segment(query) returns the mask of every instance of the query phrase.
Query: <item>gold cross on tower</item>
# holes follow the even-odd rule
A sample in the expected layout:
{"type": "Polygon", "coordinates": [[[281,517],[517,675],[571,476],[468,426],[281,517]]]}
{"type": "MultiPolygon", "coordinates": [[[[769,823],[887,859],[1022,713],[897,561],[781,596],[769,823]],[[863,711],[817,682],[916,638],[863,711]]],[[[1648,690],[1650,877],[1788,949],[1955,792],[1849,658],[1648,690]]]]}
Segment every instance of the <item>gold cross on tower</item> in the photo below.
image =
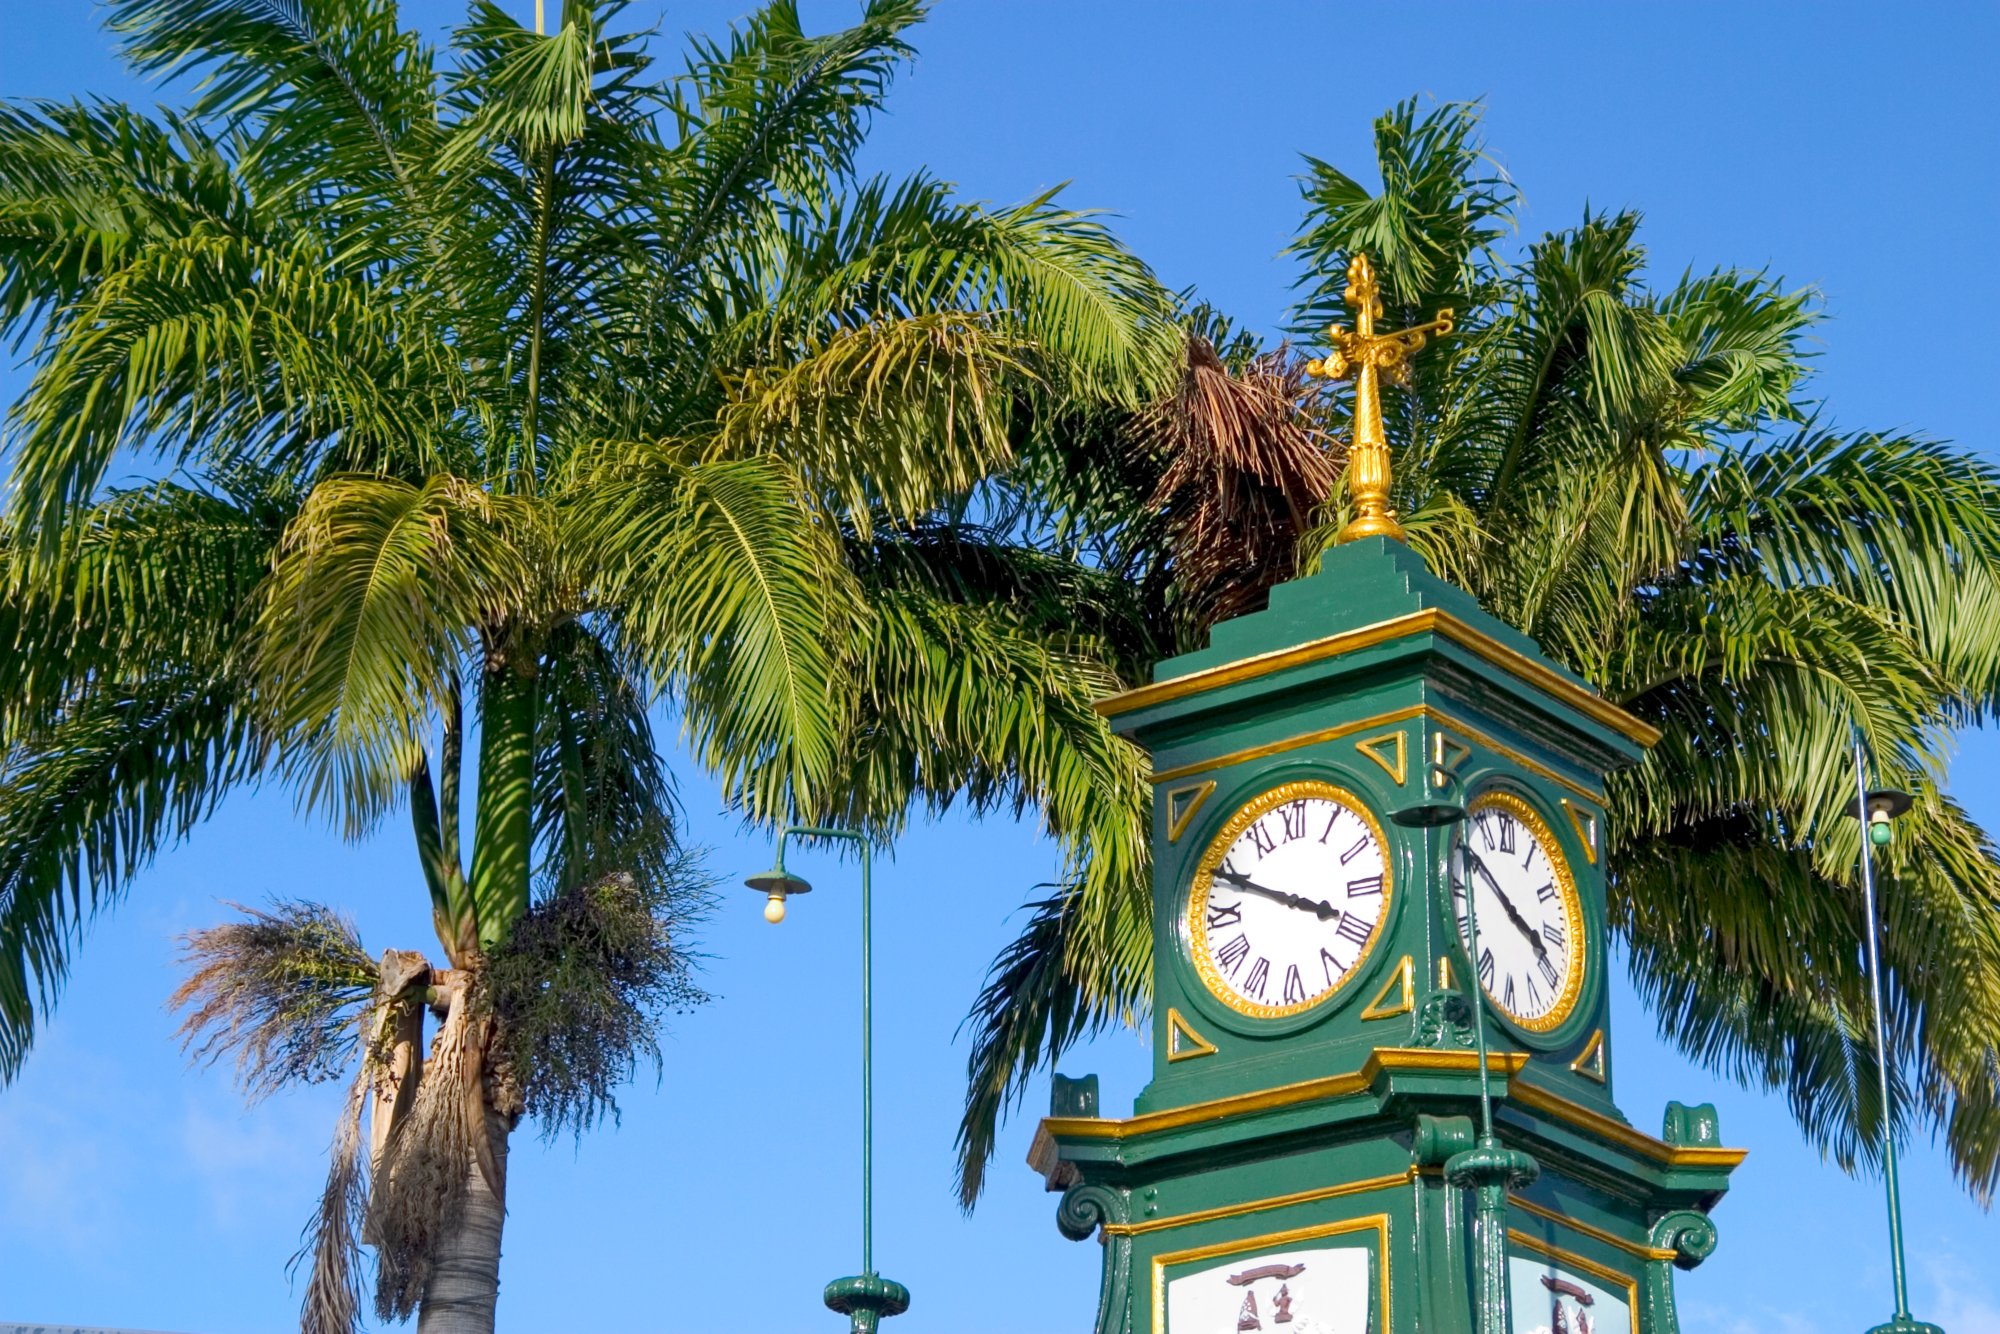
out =
{"type": "Polygon", "coordinates": [[[1390,455],[1383,428],[1378,377],[1385,375],[1399,385],[1408,383],[1410,355],[1422,347],[1431,333],[1449,334],[1454,326],[1454,311],[1442,308],[1435,320],[1405,330],[1377,333],[1374,322],[1383,315],[1379,287],[1367,256],[1356,252],[1349,265],[1345,303],[1355,310],[1355,327],[1351,332],[1336,323],[1328,329],[1331,348],[1326,357],[1308,362],[1307,374],[1335,381],[1353,376],[1356,392],[1349,462],[1349,490],[1356,513],[1337,535],[1338,543],[1379,535],[1401,539],[1405,535],[1389,506],[1390,455]]]}

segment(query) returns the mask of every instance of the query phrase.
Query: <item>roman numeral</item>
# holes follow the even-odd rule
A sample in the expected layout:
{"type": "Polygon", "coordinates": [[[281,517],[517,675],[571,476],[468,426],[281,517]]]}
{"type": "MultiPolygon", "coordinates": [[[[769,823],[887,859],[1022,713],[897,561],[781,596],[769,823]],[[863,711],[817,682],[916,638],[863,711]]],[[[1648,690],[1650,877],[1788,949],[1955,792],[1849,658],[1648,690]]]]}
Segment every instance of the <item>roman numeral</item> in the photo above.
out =
{"type": "Polygon", "coordinates": [[[1504,854],[1511,854],[1515,852],[1518,826],[1513,820],[1504,817],[1498,821],[1499,828],[1498,837],[1498,851],[1504,854]]]}
{"type": "Polygon", "coordinates": [[[1495,835],[1493,831],[1494,819],[1488,814],[1482,814],[1475,819],[1475,824],[1485,843],[1486,850],[1493,851],[1496,846],[1495,835]]]}
{"type": "Polygon", "coordinates": [[[1232,978],[1250,951],[1250,944],[1245,935],[1240,934],[1222,946],[1217,955],[1217,964],[1226,969],[1232,978]]]}
{"type": "Polygon", "coordinates": [[[1528,846],[1527,851],[1522,860],[1522,868],[1526,870],[1531,869],[1533,861],[1539,849],[1539,844],[1531,841],[1528,846]]]}
{"type": "Polygon", "coordinates": [[[1300,800],[1291,803],[1279,809],[1283,833],[1284,841],[1289,842],[1305,834],[1306,812],[1304,801],[1300,800]]]}
{"type": "Polygon", "coordinates": [[[1270,968],[1268,959],[1260,957],[1252,967],[1244,983],[1244,992],[1260,1001],[1264,1001],[1270,968]]]}
{"type": "Polygon", "coordinates": [[[1211,903],[1207,911],[1207,925],[1210,930],[1215,930],[1226,926],[1241,923],[1241,904],[1222,906],[1211,903]]]}
{"type": "Polygon", "coordinates": [[[1552,963],[1545,955],[1537,959],[1538,969],[1550,986],[1555,987],[1559,985],[1560,975],[1552,963]]]}
{"type": "Polygon", "coordinates": [[[1257,822],[1251,824],[1245,832],[1258,850],[1259,859],[1273,851],[1276,845],[1272,836],[1266,831],[1260,818],[1257,822]]]}
{"type": "Polygon", "coordinates": [[[1535,891],[1538,902],[1550,902],[1556,900],[1557,894],[1552,882],[1540,886],[1535,891]]]}
{"type": "Polygon", "coordinates": [[[1322,947],[1319,952],[1325,973],[1327,985],[1331,986],[1339,975],[1346,970],[1326,948],[1322,947]]]}
{"type": "Polygon", "coordinates": [[[1341,856],[1341,864],[1345,865],[1368,848],[1373,840],[1365,833],[1356,843],[1341,856]]]}
{"type": "Polygon", "coordinates": [[[1478,976],[1482,986],[1490,989],[1494,978],[1496,969],[1495,960],[1490,947],[1482,950],[1477,967],[1478,976]]]}
{"type": "Polygon", "coordinates": [[[1297,965],[1290,965],[1286,972],[1283,985],[1283,1003],[1288,1004],[1296,1004],[1306,999],[1306,991],[1297,965]]]}
{"type": "Polygon", "coordinates": [[[1516,997],[1515,981],[1511,973],[1505,980],[1501,1002],[1502,1007],[1510,1011],[1518,1011],[1519,1006],[1516,997]]]}
{"type": "Polygon", "coordinates": [[[1383,875],[1370,876],[1349,881],[1347,887],[1347,896],[1350,898],[1382,895],[1383,875]]]}
{"type": "Polygon", "coordinates": [[[1525,978],[1525,982],[1530,1005],[1533,1011],[1539,1011],[1544,1008],[1541,994],[1534,978],[1530,976],[1525,978]]]}
{"type": "Polygon", "coordinates": [[[1466,914],[1459,914],[1456,919],[1459,932],[1463,939],[1470,940],[1471,932],[1470,917],[1466,914]]]}
{"type": "Polygon", "coordinates": [[[1372,928],[1372,923],[1364,921],[1351,913],[1343,914],[1336,928],[1336,935],[1349,939],[1357,944],[1365,944],[1369,939],[1372,928]]]}
{"type": "Polygon", "coordinates": [[[1552,944],[1558,948],[1566,948],[1566,932],[1562,922],[1558,920],[1544,923],[1541,929],[1542,935],[1552,944]]]}

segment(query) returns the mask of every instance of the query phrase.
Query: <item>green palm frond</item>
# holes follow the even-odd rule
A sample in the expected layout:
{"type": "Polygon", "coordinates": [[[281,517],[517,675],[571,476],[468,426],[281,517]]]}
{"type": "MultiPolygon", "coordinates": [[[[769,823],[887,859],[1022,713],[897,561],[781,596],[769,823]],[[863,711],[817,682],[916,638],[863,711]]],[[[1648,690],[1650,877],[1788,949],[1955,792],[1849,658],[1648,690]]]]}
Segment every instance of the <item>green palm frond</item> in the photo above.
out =
{"type": "Polygon", "coordinates": [[[672,445],[611,444],[587,464],[589,505],[569,512],[568,521],[607,602],[622,607],[616,622],[620,648],[678,694],[697,756],[760,815],[774,816],[821,801],[853,703],[844,674],[856,613],[854,580],[842,564],[835,536],[810,504],[795,472],[769,456],[691,464],[672,445]]]}
{"type": "Polygon", "coordinates": [[[32,1041],[37,1013],[51,1004],[68,968],[70,954],[88,917],[119,899],[158,853],[184,839],[234,787],[255,779],[263,771],[268,749],[228,682],[159,672],[137,689],[108,685],[93,692],[29,744],[9,744],[0,791],[0,977],[0,1078],[13,1079],[32,1041]]]}
{"type": "Polygon", "coordinates": [[[538,532],[548,521],[531,503],[492,496],[445,474],[418,485],[367,477],[334,477],[314,488],[287,533],[258,613],[255,670],[261,702],[277,729],[294,737],[283,758],[306,804],[335,812],[355,837],[402,798],[404,781],[438,702],[456,689],[459,666],[479,645],[479,632],[529,603],[536,576],[531,556],[548,543],[538,532]]]}

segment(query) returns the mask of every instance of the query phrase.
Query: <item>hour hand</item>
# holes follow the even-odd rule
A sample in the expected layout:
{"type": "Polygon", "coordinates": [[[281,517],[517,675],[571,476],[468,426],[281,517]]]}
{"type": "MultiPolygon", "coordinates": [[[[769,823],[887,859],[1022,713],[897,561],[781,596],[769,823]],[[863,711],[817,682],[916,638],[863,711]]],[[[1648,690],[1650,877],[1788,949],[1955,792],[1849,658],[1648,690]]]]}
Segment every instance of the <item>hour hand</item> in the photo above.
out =
{"type": "Polygon", "coordinates": [[[1242,891],[1259,895],[1296,909],[1312,912],[1323,921],[1341,915],[1341,910],[1326,901],[1309,899],[1299,895],[1275,890],[1257,883],[1241,873],[1218,868],[1214,873],[1216,877],[1227,881],[1242,891]]]}

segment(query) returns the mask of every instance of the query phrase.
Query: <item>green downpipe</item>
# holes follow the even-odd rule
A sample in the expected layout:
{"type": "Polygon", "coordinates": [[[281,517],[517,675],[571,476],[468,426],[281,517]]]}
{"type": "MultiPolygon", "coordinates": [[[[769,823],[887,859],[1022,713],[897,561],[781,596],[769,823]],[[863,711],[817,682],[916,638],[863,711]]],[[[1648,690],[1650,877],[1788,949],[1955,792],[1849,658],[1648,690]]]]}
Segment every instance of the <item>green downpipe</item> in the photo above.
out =
{"type": "Polygon", "coordinates": [[[532,794],[536,700],[535,676],[505,666],[482,674],[478,785],[471,873],[471,891],[481,948],[490,950],[504,940],[514,922],[526,914],[529,907],[533,833],[532,794]]]}

